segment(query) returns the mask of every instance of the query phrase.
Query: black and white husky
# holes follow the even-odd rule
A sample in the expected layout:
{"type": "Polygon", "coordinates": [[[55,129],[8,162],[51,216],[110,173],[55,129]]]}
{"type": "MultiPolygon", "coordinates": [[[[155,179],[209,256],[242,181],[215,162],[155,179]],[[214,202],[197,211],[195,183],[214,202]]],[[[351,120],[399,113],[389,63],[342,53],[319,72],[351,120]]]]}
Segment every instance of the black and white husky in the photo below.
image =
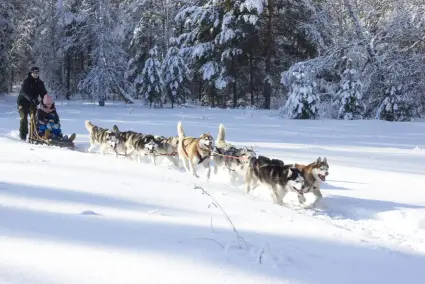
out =
{"type": "Polygon", "coordinates": [[[146,134],[139,133],[132,131],[120,131],[118,127],[114,124],[113,129],[119,139],[119,140],[123,142],[120,146],[116,148],[117,154],[122,154],[126,156],[130,156],[133,155],[137,156],[139,164],[141,162],[141,158],[147,155],[152,157],[152,161],[154,158],[154,156],[159,146],[154,136],[149,134],[145,135],[146,134]]]}
{"type": "Polygon", "coordinates": [[[115,132],[108,129],[96,126],[88,120],[85,121],[85,126],[89,133],[90,146],[87,152],[91,152],[95,146],[99,146],[101,154],[103,155],[107,152],[115,152],[120,143],[120,141],[115,132]]]}
{"type": "Polygon", "coordinates": [[[247,167],[249,163],[250,158],[256,156],[256,154],[252,147],[246,147],[238,148],[231,144],[225,141],[226,137],[226,130],[223,124],[220,124],[215,146],[212,154],[213,158],[214,166],[214,173],[217,174],[219,168],[224,170],[228,170],[233,182],[236,177],[235,174],[244,175],[247,167]]]}
{"type": "MultiPolygon", "coordinates": [[[[178,136],[165,137],[163,136],[154,136],[158,144],[158,148],[157,151],[158,155],[162,156],[171,161],[174,165],[178,167],[178,162],[179,160],[177,148],[178,148],[179,138],[178,136]]],[[[156,165],[155,158],[156,156],[154,156],[154,162],[156,165]]]]}
{"type": "Polygon", "coordinates": [[[301,171],[298,169],[290,165],[284,165],[283,161],[275,159],[270,159],[260,155],[258,158],[254,157],[250,159],[248,168],[246,172],[245,181],[246,192],[248,193],[259,184],[267,185],[271,190],[273,200],[275,204],[283,205],[283,199],[288,192],[293,192],[298,193],[298,196],[300,203],[304,203],[305,199],[302,193],[303,186],[305,181],[301,171]]]}

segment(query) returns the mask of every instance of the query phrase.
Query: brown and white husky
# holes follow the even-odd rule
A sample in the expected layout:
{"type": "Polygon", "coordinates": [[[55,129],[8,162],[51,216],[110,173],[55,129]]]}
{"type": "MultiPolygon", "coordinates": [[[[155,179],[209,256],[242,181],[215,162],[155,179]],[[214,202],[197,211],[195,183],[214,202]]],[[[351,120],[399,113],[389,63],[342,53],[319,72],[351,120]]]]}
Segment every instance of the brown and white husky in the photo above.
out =
{"type": "Polygon", "coordinates": [[[214,144],[214,139],[210,133],[204,133],[198,138],[190,137],[186,137],[183,128],[181,121],[179,121],[177,127],[178,137],[179,135],[178,153],[179,157],[183,164],[187,172],[191,172],[195,177],[199,177],[196,172],[194,164],[200,164],[202,163],[207,170],[207,178],[209,179],[211,174],[210,161],[211,154],[213,150],[214,144]]]}
{"type": "Polygon", "coordinates": [[[320,156],[316,161],[307,165],[295,164],[295,167],[301,171],[305,180],[305,183],[303,189],[304,193],[310,192],[314,194],[316,198],[314,204],[321,200],[322,196],[320,189],[321,184],[326,181],[326,178],[329,174],[329,166],[326,157],[322,160],[320,156]]]}

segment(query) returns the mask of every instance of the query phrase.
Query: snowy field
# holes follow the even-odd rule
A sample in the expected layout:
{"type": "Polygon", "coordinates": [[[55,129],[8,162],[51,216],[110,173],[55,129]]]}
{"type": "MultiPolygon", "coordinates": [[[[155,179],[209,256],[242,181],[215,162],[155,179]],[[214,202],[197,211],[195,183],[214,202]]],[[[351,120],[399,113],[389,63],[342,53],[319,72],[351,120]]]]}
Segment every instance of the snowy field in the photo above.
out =
{"type": "Polygon", "coordinates": [[[273,111],[258,111],[182,108],[158,110],[129,105],[108,103],[104,108],[88,103],[56,102],[65,134],[77,133],[77,151],[28,144],[18,141],[19,116],[16,109],[16,96],[0,97],[0,283],[62,284],[157,283],[354,283],[423,283],[423,270],[425,263],[425,122],[397,123],[378,121],[296,121],[280,119],[273,111]],[[292,204],[284,207],[273,204],[266,188],[257,188],[249,195],[244,193],[242,183],[231,185],[226,173],[212,174],[211,181],[206,181],[201,170],[199,181],[165,161],[156,166],[97,153],[85,153],[89,146],[87,132],[83,124],[87,118],[100,127],[111,127],[116,124],[122,129],[168,136],[176,135],[177,121],[182,120],[187,135],[195,136],[210,131],[216,138],[219,122],[227,127],[227,140],[237,145],[252,145],[258,154],[281,159],[286,162],[310,163],[319,157],[327,157],[330,167],[330,173],[322,191],[324,197],[318,209],[301,209],[292,204]],[[225,210],[241,237],[236,235],[220,208],[214,206],[213,198],[225,210]],[[212,197],[202,193],[195,185],[203,186],[212,197]],[[244,246],[238,247],[238,239],[244,246]]]}

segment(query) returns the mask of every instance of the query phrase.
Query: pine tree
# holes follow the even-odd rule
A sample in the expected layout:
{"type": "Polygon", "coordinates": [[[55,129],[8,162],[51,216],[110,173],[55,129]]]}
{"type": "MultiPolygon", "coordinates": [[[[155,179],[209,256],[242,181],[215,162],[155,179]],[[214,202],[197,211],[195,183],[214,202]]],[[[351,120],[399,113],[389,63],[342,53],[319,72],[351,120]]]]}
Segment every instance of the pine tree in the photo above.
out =
{"type": "Polygon", "coordinates": [[[149,54],[149,50],[151,50],[155,44],[159,44],[161,41],[161,34],[157,32],[161,30],[161,13],[157,12],[160,5],[158,5],[158,1],[148,0],[126,0],[123,4],[127,22],[129,23],[128,28],[128,44],[127,48],[130,55],[130,59],[127,63],[127,68],[125,78],[132,86],[132,97],[137,98],[141,91],[142,85],[136,82],[138,75],[141,74],[149,54]]]}
{"type": "Polygon", "coordinates": [[[241,68],[244,61],[247,57],[247,54],[252,48],[244,42],[251,37],[257,23],[258,19],[257,13],[259,12],[250,0],[240,1],[236,1],[224,0],[224,14],[221,20],[221,24],[220,31],[216,37],[215,42],[221,53],[221,66],[222,64],[220,79],[230,85],[232,94],[232,107],[236,109],[238,102],[238,85],[241,85],[240,80],[241,74],[237,71],[241,68]]]}
{"type": "Polygon", "coordinates": [[[378,110],[376,117],[377,119],[381,119],[389,121],[410,121],[413,115],[413,104],[407,95],[403,93],[401,84],[396,87],[393,85],[385,90],[385,97],[378,110]]]}
{"type": "Polygon", "coordinates": [[[359,78],[359,75],[356,69],[351,68],[351,60],[349,60],[349,65],[347,69],[343,73],[341,84],[341,89],[337,93],[334,100],[334,104],[336,104],[340,106],[338,114],[338,119],[352,120],[353,119],[359,119],[363,118],[363,115],[366,108],[362,100],[363,98],[363,85],[359,78]]]}
{"type": "Polygon", "coordinates": [[[12,4],[7,1],[0,0],[0,63],[0,94],[8,92],[11,80],[10,76],[11,58],[10,53],[12,45],[13,35],[14,29],[13,25],[14,17],[14,8],[12,4]]]}
{"type": "Polygon", "coordinates": [[[319,98],[313,91],[313,84],[303,71],[301,70],[293,72],[293,81],[290,88],[289,97],[283,110],[290,118],[297,119],[315,119],[318,115],[318,108],[319,98]]]}
{"type": "Polygon", "coordinates": [[[190,90],[184,86],[186,82],[190,81],[190,71],[186,65],[183,59],[180,55],[178,47],[171,46],[168,51],[165,59],[163,63],[162,70],[163,80],[166,94],[170,98],[173,109],[174,102],[181,104],[185,102],[187,97],[190,95],[190,90]]]}
{"type": "Polygon", "coordinates": [[[64,88],[62,75],[63,57],[62,49],[64,41],[63,22],[65,12],[64,10],[63,1],[52,0],[48,0],[44,7],[46,16],[42,18],[41,22],[36,30],[36,34],[38,39],[33,48],[36,55],[36,65],[40,67],[47,87],[50,91],[52,93],[56,94],[57,96],[64,93],[64,88]]]}
{"type": "Polygon", "coordinates": [[[125,84],[124,75],[126,68],[126,54],[122,46],[115,24],[119,17],[119,13],[114,9],[114,5],[111,0],[106,0],[99,2],[91,0],[83,0],[83,15],[87,20],[87,25],[83,26],[81,32],[87,41],[90,48],[89,54],[90,58],[89,70],[86,76],[79,83],[78,87],[81,92],[86,93],[93,99],[99,100],[99,105],[103,107],[107,95],[112,94],[118,94],[128,103],[134,102],[126,90],[127,86],[125,84]]]}
{"type": "Polygon", "coordinates": [[[136,52],[136,53],[133,58],[130,59],[127,64],[127,69],[126,69],[124,77],[126,81],[128,81],[131,86],[131,96],[136,99],[138,98],[138,95],[141,91],[141,84],[136,81],[138,74],[139,74],[143,71],[143,67],[145,62],[142,52],[136,52]]]}
{"type": "Polygon", "coordinates": [[[215,39],[220,30],[220,22],[221,8],[217,5],[215,0],[210,0],[206,1],[199,1],[195,4],[186,6],[177,14],[175,20],[185,29],[178,38],[179,47],[190,69],[194,71],[195,81],[199,82],[198,91],[199,89],[198,100],[210,103],[213,107],[218,100],[217,95],[217,90],[222,88],[227,84],[219,77],[222,71],[222,67],[220,63],[220,53],[216,46],[215,39]]]}
{"type": "Polygon", "coordinates": [[[159,107],[163,107],[162,103],[163,89],[163,84],[161,78],[161,64],[158,58],[158,49],[155,45],[149,52],[150,57],[146,61],[144,68],[141,75],[136,79],[136,83],[140,83],[142,86],[140,95],[148,101],[150,106],[159,107]]]}

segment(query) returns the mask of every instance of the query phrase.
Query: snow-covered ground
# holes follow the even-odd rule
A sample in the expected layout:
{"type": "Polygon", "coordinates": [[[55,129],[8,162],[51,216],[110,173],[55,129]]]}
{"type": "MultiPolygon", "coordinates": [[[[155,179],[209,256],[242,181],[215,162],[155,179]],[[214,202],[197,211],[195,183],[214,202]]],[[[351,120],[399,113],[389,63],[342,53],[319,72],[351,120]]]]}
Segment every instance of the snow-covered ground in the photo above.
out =
{"type": "Polygon", "coordinates": [[[425,122],[393,123],[378,121],[302,121],[283,120],[270,111],[223,110],[194,108],[157,110],[122,104],[108,104],[104,107],[78,102],[57,102],[63,130],[67,133],[77,132],[76,144],[79,152],[19,142],[17,129],[19,122],[14,96],[0,97],[0,283],[62,283],[121,283],[378,283],[422,283],[425,264],[425,122]],[[228,131],[227,140],[235,144],[253,146],[258,154],[281,159],[288,163],[309,163],[320,157],[327,157],[330,166],[330,175],[322,190],[324,198],[319,210],[301,209],[290,205],[283,207],[272,204],[266,188],[257,188],[249,195],[245,194],[241,184],[231,185],[226,173],[214,174],[209,182],[202,177],[198,180],[165,162],[155,166],[97,153],[88,153],[88,134],[84,126],[86,118],[104,128],[116,124],[123,130],[129,129],[167,136],[176,135],[177,121],[182,120],[187,135],[197,136],[202,132],[210,131],[215,137],[220,123],[224,123],[228,131]],[[234,222],[239,238],[219,207],[214,206],[214,198],[234,222]],[[203,186],[212,197],[202,193],[195,185],[203,186]],[[238,249],[238,241],[249,245],[238,249]]]}

